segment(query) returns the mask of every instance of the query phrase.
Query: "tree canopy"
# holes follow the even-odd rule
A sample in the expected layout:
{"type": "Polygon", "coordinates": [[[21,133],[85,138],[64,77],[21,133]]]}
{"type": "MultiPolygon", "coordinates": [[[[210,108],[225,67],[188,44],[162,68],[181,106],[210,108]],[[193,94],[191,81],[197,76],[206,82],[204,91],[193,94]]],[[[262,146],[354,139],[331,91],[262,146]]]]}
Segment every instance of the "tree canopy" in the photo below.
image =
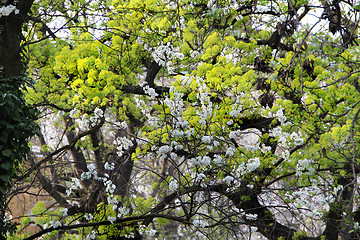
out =
{"type": "Polygon", "coordinates": [[[32,207],[31,215],[12,220],[18,223],[18,233],[7,238],[12,239],[105,239],[150,239],[155,236],[161,239],[330,239],[359,239],[360,231],[359,187],[357,182],[359,171],[359,121],[360,105],[358,27],[360,5],[356,1],[298,0],[276,1],[254,0],[148,0],[144,1],[130,0],[82,0],[62,1],[54,0],[20,1],[11,2],[15,7],[24,2],[31,2],[31,10],[27,13],[13,11],[9,14],[24,19],[23,37],[20,45],[28,76],[35,83],[24,91],[26,103],[38,109],[37,123],[40,129],[30,143],[31,153],[23,163],[8,195],[10,200],[19,194],[40,195],[45,199],[32,207]],[[35,225],[36,232],[27,233],[28,225],[35,225]]]}

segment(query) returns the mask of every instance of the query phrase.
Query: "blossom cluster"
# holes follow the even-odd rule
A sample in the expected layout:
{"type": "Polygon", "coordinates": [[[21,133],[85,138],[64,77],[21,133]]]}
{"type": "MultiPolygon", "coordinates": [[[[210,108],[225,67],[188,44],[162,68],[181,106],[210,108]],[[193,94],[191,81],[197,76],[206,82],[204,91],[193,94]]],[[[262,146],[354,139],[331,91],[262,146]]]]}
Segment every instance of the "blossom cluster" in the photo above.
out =
{"type": "Polygon", "coordinates": [[[185,121],[183,124],[182,118],[182,114],[184,111],[184,103],[182,99],[184,95],[183,94],[178,92],[173,88],[172,88],[169,90],[173,93],[173,97],[171,98],[166,98],[164,101],[165,105],[170,109],[170,113],[174,116],[176,121],[177,127],[186,127],[187,125],[185,121]]]}
{"type": "Polygon", "coordinates": [[[245,94],[243,93],[241,93],[240,96],[237,96],[236,100],[232,108],[232,112],[231,110],[230,113],[229,113],[231,117],[236,118],[240,116],[242,109],[243,100],[242,102],[241,98],[243,98],[245,94]]]}
{"type": "Polygon", "coordinates": [[[87,114],[86,113],[81,115],[81,117],[79,116],[80,114],[78,109],[75,108],[71,110],[69,116],[75,120],[81,130],[87,130],[91,125],[91,127],[95,127],[104,116],[104,111],[99,108],[95,108],[94,111],[94,116],[90,116],[87,114]]]}
{"type": "Polygon", "coordinates": [[[295,146],[299,146],[303,144],[304,142],[303,138],[301,137],[301,133],[293,132],[291,134],[282,130],[284,129],[280,126],[278,126],[270,130],[269,135],[271,137],[278,137],[278,142],[279,142],[281,146],[288,148],[292,142],[295,146]]]}
{"type": "Polygon", "coordinates": [[[143,86],[143,88],[144,92],[152,98],[154,99],[160,94],[156,93],[155,89],[149,86],[150,85],[147,85],[143,86]]]}
{"type": "Polygon", "coordinates": [[[96,233],[97,232],[93,231],[86,236],[86,240],[91,240],[96,239],[96,233]]]}
{"type": "Polygon", "coordinates": [[[201,167],[205,167],[209,166],[211,162],[211,158],[208,156],[197,156],[199,157],[192,158],[189,160],[189,164],[190,163],[195,166],[201,167]]]}
{"type": "Polygon", "coordinates": [[[294,211],[300,211],[299,215],[305,219],[311,218],[314,219],[321,219],[323,216],[323,211],[329,209],[329,203],[333,202],[333,198],[329,197],[322,189],[316,186],[310,186],[308,187],[302,188],[298,190],[291,193],[289,192],[286,193],[286,198],[289,203],[289,207],[294,211]],[[308,200],[311,199],[311,201],[308,200]]]}
{"type": "Polygon", "coordinates": [[[204,80],[200,78],[196,78],[196,82],[198,83],[198,90],[197,97],[200,102],[201,106],[199,111],[197,111],[197,114],[200,118],[199,124],[205,125],[206,124],[206,120],[212,115],[213,111],[213,105],[211,101],[210,100],[210,94],[208,90],[204,80]]]}
{"type": "MultiPolygon", "coordinates": [[[[135,100],[136,106],[140,109],[142,113],[147,119],[148,124],[151,125],[156,126],[158,122],[158,116],[151,114],[152,103],[151,101],[145,102],[144,100],[139,97],[135,96],[134,98],[135,100]]],[[[151,95],[152,93],[152,89],[150,93],[151,95]]],[[[147,85],[143,85],[142,87],[146,86],[147,85]]],[[[155,98],[155,95],[154,96],[155,98]]]]}
{"type": "Polygon", "coordinates": [[[88,170],[87,172],[83,172],[80,177],[81,180],[90,179],[93,175],[96,180],[100,179],[99,178],[97,174],[96,168],[95,164],[88,164],[87,166],[88,170]]]}
{"type": "Polygon", "coordinates": [[[0,9],[0,17],[7,16],[8,16],[12,13],[16,14],[15,15],[19,14],[19,10],[16,7],[16,6],[9,4],[11,5],[2,6],[0,9]]]}
{"type": "Polygon", "coordinates": [[[50,221],[49,223],[51,227],[53,227],[55,229],[61,226],[61,222],[59,221],[50,221]]]}
{"type": "Polygon", "coordinates": [[[150,228],[143,225],[140,225],[139,228],[139,233],[143,235],[151,237],[155,236],[156,232],[156,230],[152,229],[150,229],[150,228]]]}
{"type": "Polygon", "coordinates": [[[202,228],[206,227],[206,222],[204,220],[196,219],[194,221],[193,219],[193,224],[195,227],[202,228]]]}
{"type": "MultiPolygon", "coordinates": [[[[123,206],[119,208],[119,202],[115,195],[116,186],[109,177],[110,176],[106,173],[101,177],[99,177],[96,168],[95,164],[90,164],[87,166],[88,172],[81,173],[81,180],[93,178],[97,181],[101,181],[105,188],[105,192],[107,193],[107,203],[111,206],[113,210],[117,210],[117,216],[113,216],[109,215],[108,220],[113,223],[116,219],[124,216],[129,214],[130,210],[123,206]]],[[[77,187],[81,187],[79,179],[73,178],[66,191],[70,196],[72,189],[77,187]]],[[[106,162],[103,167],[108,170],[114,170],[114,163],[110,163],[106,162]]],[[[85,213],[84,218],[88,221],[93,220],[93,215],[90,213],[85,213]]],[[[63,216],[66,216],[68,209],[62,209],[63,216]]],[[[90,234],[88,239],[92,239],[90,236],[90,234]]]]}
{"type": "Polygon", "coordinates": [[[115,169],[115,163],[111,163],[107,162],[104,164],[104,168],[107,170],[111,170],[110,171],[115,169]]]}
{"type": "Polygon", "coordinates": [[[299,160],[296,167],[296,176],[301,176],[303,172],[303,171],[308,170],[309,172],[309,174],[311,174],[315,172],[315,170],[312,166],[313,161],[305,158],[306,159],[299,160]]]}
{"type": "Polygon", "coordinates": [[[170,191],[174,191],[178,189],[178,182],[176,180],[172,179],[169,184],[169,187],[170,191]]]}
{"type": "Polygon", "coordinates": [[[72,191],[73,190],[79,188],[81,188],[81,186],[80,182],[78,178],[72,178],[71,181],[70,185],[69,183],[66,190],[66,195],[69,196],[71,195],[72,191]]]}
{"type": "Polygon", "coordinates": [[[169,41],[167,44],[162,44],[164,43],[160,42],[157,47],[151,49],[153,58],[155,62],[161,66],[166,67],[169,73],[173,74],[175,69],[171,60],[180,59],[181,61],[184,57],[184,54],[180,52],[175,51],[174,47],[173,47],[169,41]]]}
{"type": "Polygon", "coordinates": [[[261,163],[259,158],[257,157],[249,159],[247,163],[241,162],[235,170],[234,168],[234,173],[237,178],[239,178],[244,175],[254,171],[258,168],[260,167],[261,163]]]}
{"type": "Polygon", "coordinates": [[[117,154],[120,158],[123,155],[125,150],[127,150],[133,146],[133,142],[129,139],[126,137],[119,137],[115,139],[115,143],[117,147],[117,154]]]}

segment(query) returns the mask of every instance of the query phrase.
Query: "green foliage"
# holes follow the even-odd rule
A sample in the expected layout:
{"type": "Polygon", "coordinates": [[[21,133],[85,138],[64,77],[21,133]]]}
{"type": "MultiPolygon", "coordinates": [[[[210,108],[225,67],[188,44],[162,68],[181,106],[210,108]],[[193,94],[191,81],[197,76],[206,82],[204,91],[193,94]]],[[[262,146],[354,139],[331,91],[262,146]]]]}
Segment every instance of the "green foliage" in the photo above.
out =
{"type": "Polygon", "coordinates": [[[37,111],[28,105],[24,100],[22,90],[23,86],[29,82],[25,77],[14,77],[10,79],[0,79],[0,110],[1,114],[0,123],[1,134],[0,141],[0,208],[0,233],[3,237],[8,230],[11,234],[16,229],[11,224],[11,222],[5,220],[6,202],[6,193],[10,188],[12,183],[11,180],[16,175],[16,171],[19,167],[23,159],[26,157],[30,150],[28,146],[27,141],[30,137],[34,135],[37,128],[34,122],[37,111]]]}
{"type": "MultiPolygon", "coordinates": [[[[35,87],[29,87],[25,97],[28,103],[40,106],[44,113],[43,124],[53,125],[52,134],[57,135],[57,143],[41,143],[39,156],[41,165],[39,172],[43,177],[35,180],[53,198],[55,210],[49,211],[41,201],[33,209],[36,223],[43,226],[52,221],[58,220],[65,225],[78,221],[92,226],[77,234],[83,238],[96,231],[99,238],[116,238],[140,232],[141,221],[148,221],[161,231],[160,236],[169,236],[181,225],[189,227],[188,236],[202,233],[227,239],[223,232],[236,234],[241,238],[252,234],[239,227],[239,223],[259,228],[265,237],[272,239],[292,238],[297,239],[313,235],[320,221],[329,221],[328,206],[343,208],[349,201],[339,188],[344,185],[352,186],[357,177],[359,142],[358,106],[360,97],[358,81],[360,53],[358,47],[347,44],[334,48],[344,33],[334,36],[328,31],[316,32],[301,22],[299,14],[308,14],[308,1],[297,1],[295,6],[290,6],[291,1],[236,1],[199,1],[126,1],[95,1],[83,8],[84,1],[69,1],[67,6],[60,1],[39,1],[32,10],[39,15],[50,2],[56,4],[51,11],[63,13],[69,20],[68,39],[43,40],[38,44],[29,45],[29,73],[36,81],[35,87]],[[139,217],[139,221],[130,221],[120,224],[93,226],[104,221],[122,220],[128,217],[139,217]],[[74,213],[70,216],[61,215],[55,208],[59,206],[71,208],[74,213]],[[284,225],[278,224],[279,217],[291,216],[284,225]],[[100,23],[91,22],[95,13],[101,19],[100,23]],[[123,213],[125,205],[130,212],[123,213]],[[258,213],[259,219],[254,219],[254,213],[258,213]],[[284,232],[286,237],[276,237],[284,232]],[[146,217],[152,213],[158,217],[146,217]]],[[[27,37],[27,41],[44,37],[42,27],[37,23],[27,37]]],[[[15,157],[12,148],[0,148],[0,153],[7,158],[15,157]]],[[[13,171],[13,166],[3,162],[0,167],[5,171],[13,171]]],[[[10,131],[0,136],[0,141],[7,142],[10,131]]],[[[0,181],[8,181],[11,176],[4,173],[0,177],[0,181]]],[[[336,216],[335,223],[347,220],[345,216],[336,216]]],[[[52,22],[51,15],[43,21],[52,22]]],[[[63,235],[72,238],[69,232],[63,235]]]]}

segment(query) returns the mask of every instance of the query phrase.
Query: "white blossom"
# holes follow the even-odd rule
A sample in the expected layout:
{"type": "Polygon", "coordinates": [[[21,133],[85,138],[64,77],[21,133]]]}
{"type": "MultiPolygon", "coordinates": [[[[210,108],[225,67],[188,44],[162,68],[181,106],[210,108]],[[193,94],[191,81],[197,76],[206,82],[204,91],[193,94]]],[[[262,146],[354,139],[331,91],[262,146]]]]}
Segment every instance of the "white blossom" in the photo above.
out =
{"type": "Polygon", "coordinates": [[[236,149],[233,147],[229,147],[226,151],[226,155],[231,156],[233,156],[235,152],[236,149]]]}
{"type": "Polygon", "coordinates": [[[170,113],[179,121],[177,122],[182,122],[181,120],[181,116],[184,110],[183,94],[178,92],[173,88],[171,86],[170,91],[173,95],[171,99],[167,98],[165,98],[164,103],[169,107],[170,111],[170,113]]]}
{"type": "Polygon", "coordinates": [[[199,174],[197,174],[196,177],[197,180],[200,181],[204,180],[206,178],[205,174],[201,173],[199,174]]]}
{"type": "Polygon", "coordinates": [[[95,179],[98,179],[96,168],[95,164],[88,164],[87,167],[88,168],[88,172],[83,172],[81,175],[81,180],[90,179],[93,175],[95,179]]]}
{"type": "Polygon", "coordinates": [[[110,180],[108,180],[104,182],[105,187],[106,185],[106,190],[105,188],[106,192],[107,192],[111,194],[113,194],[116,188],[116,185],[112,183],[112,181],[110,180]]]}
{"type": "Polygon", "coordinates": [[[107,201],[109,205],[112,205],[112,209],[115,210],[118,208],[118,204],[119,202],[117,198],[115,198],[113,194],[111,194],[107,197],[107,201]]]}
{"type": "Polygon", "coordinates": [[[246,145],[245,148],[249,151],[257,151],[259,149],[259,145],[258,144],[252,145],[248,144],[250,145],[246,145]]]}
{"type": "Polygon", "coordinates": [[[129,214],[130,213],[130,209],[126,208],[128,207],[121,206],[123,207],[118,208],[118,217],[120,218],[121,216],[125,216],[129,214]]]}
{"type": "Polygon", "coordinates": [[[247,187],[251,189],[255,188],[254,187],[254,185],[248,184],[247,187]]]}
{"type": "Polygon", "coordinates": [[[239,117],[240,114],[242,110],[242,105],[243,101],[239,98],[244,96],[242,94],[241,96],[237,96],[236,100],[233,106],[232,111],[229,112],[230,116],[235,118],[239,117]]]}
{"type": "Polygon", "coordinates": [[[127,128],[127,124],[124,120],[123,122],[115,122],[114,125],[121,129],[126,129],[127,128]]]}
{"type": "Polygon", "coordinates": [[[205,143],[210,144],[213,138],[212,136],[204,136],[200,139],[205,143]]]}
{"type": "Polygon", "coordinates": [[[115,168],[115,163],[110,163],[106,162],[104,165],[104,168],[107,170],[114,170],[115,168]]]}
{"type": "Polygon", "coordinates": [[[139,233],[143,235],[145,235],[151,237],[155,235],[156,234],[156,230],[150,229],[144,225],[140,225],[139,228],[139,233]]]}
{"type": "Polygon", "coordinates": [[[150,96],[151,98],[155,98],[160,94],[156,93],[156,92],[154,88],[149,87],[149,85],[145,85],[143,88],[144,92],[150,96]]]}
{"type": "Polygon", "coordinates": [[[215,154],[213,160],[216,165],[223,165],[225,163],[223,159],[220,155],[215,154]]]}
{"type": "Polygon", "coordinates": [[[177,158],[177,154],[172,152],[171,154],[170,152],[170,158],[172,159],[176,159],[177,158]]]}
{"type": "Polygon", "coordinates": [[[233,109],[233,110],[229,112],[231,113],[229,113],[231,117],[237,118],[240,114],[241,112],[241,110],[237,109],[233,109]]]}
{"type": "Polygon", "coordinates": [[[256,158],[249,159],[249,160],[246,166],[247,167],[247,171],[250,172],[251,172],[257,169],[260,165],[260,160],[257,156],[256,158]]]}
{"type": "Polygon", "coordinates": [[[229,134],[229,138],[232,139],[236,138],[241,132],[240,130],[235,130],[237,131],[231,131],[229,134]]]}
{"type": "Polygon", "coordinates": [[[283,14],[279,17],[279,21],[281,22],[285,22],[287,19],[289,15],[285,14],[283,14]]]}
{"type": "Polygon", "coordinates": [[[95,116],[99,118],[102,118],[104,114],[102,110],[98,108],[95,108],[94,113],[95,116]]]}
{"type": "Polygon", "coordinates": [[[86,240],[91,240],[96,239],[96,233],[97,232],[93,231],[91,233],[86,236],[86,240]]]}
{"type": "Polygon", "coordinates": [[[195,219],[193,222],[194,226],[199,228],[203,228],[207,226],[206,225],[204,221],[199,219],[195,219]]]}
{"type": "Polygon", "coordinates": [[[19,11],[20,10],[16,9],[16,6],[9,4],[11,5],[3,6],[0,8],[0,17],[5,16],[9,16],[13,11],[16,16],[19,12],[19,11]]]}
{"type": "Polygon", "coordinates": [[[271,137],[277,137],[281,135],[282,133],[282,128],[279,126],[276,127],[270,130],[269,135],[271,137]]]}
{"type": "Polygon", "coordinates": [[[228,125],[232,125],[234,123],[233,120],[230,120],[225,123],[228,125]]]}
{"type": "Polygon", "coordinates": [[[300,136],[298,133],[294,132],[290,134],[290,139],[292,139],[295,145],[298,146],[303,144],[304,142],[304,141],[300,136]]]}
{"type": "Polygon", "coordinates": [[[133,146],[133,142],[129,139],[126,137],[119,137],[115,139],[115,143],[117,146],[117,153],[120,158],[123,155],[124,151],[124,150],[128,150],[129,148],[133,146]]]}
{"type": "Polygon", "coordinates": [[[246,173],[246,167],[244,162],[241,162],[238,166],[236,170],[234,171],[236,176],[237,177],[239,178],[240,177],[246,173]]]}
{"type": "Polygon", "coordinates": [[[92,127],[95,127],[98,122],[98,119],[100,119],[96,116],[91,116],[90,119],[89,118],[92,127]]]}
{"type": "Polygon", "coordinates": [[[169,184],[169,188],[172,192],[173,191],[177,190],[178,186],[178,184],[176,180],[172,180],[169,184]]]}
{"type": "Polygon", "coordinates": [[[77,188],[81,188],[81,185],[79,179],[75,178],[72,178],[70,183],[66,185],[69,187],[66,190],[67,197],[68,196],[70,196],[72,192],[72,190],[77,188]]]}
{"type": "Polygon", "coordinates": [[[63,111],[58,111],[56,114],[55,119],[59,120],[60,119],[64,116],[65,112],[63,111]]]}
{"type": "Polygon", "coordinates": [[[192,129],[188,130],[187,129],[185,133],[188,138],[190,138],[193,133],[192,129]]]}
{"type": "Polygon", "coordinates": [[[172,131],[172,136],[175,138],[179,138],[183,136],[184,134],[184,132],[180,130],[176,129],[172,131]]]}
{"type": "Polygon", "coordinates": [[[272,9],[268,6],[266,6],[258,4],[256,8],[258,9],[255,9],[259,12],[266,12],[271,10],[272,9]]]}
{"type": "Polygon", "coordinates": [[[157,154],[160,155],[164,155],[168,154],[172,151],[172,147],[168,145],[163,145],[165,146],[162,146],[158,149],[157,154]]]}
{"type": "Polygon", "coordinates": [[[74,119],[79,112],[79,110],[74,108],[74,109],[71,110],[69,116],[74,119]]]}
{"type": "Polygon", "coordinates": [[[170,42],[169,42],[165,45],[162,44],[164,43],[160,43],[158,47],[154,48],[152,54],[153,57],[155,62],[161,66],[166,66],[166,63],[168,59],[169,58],[172,51],[172,47],[170,44],[170,42]]]}
{"type": "Polygon", "coordinates": [[[297,171],[303,171],[310,165],[312,161],[305,158],[306,159],[300,160],[298,161],[297,166],[297,171]]]}
{"type": "Polygon", "coordinates": [[[198,157],[189,159],[189,162],[195,166],[204,167],[209,166],[211,162],[211,158],[207,156],[202,156],[204,157],[199,156],[198,157]]]}
{"type": "Polygon", "coordinates": [[[339,191],[343,190],[343,186],[341,185],[339,185],[335,187],[334,188],[332,192],[334,195],[337,195],[339,191]]]}
{"type": "Polygon", "coordinates": [[[239,21],[243,19],[243,16],[240,14],[236,16],[236,20],[239,21]]]}
{"type": "Polygon", "coordinates": [[[269,146],[262,145],[260,149],[262,153],[266,153],[270,151],[271,151],[271,147],[269,146]]]}
{"type": "Polygon", "coordinates": [[[65,217],[68,216],[68,208],[64,208],[60,210],[61,211],[59,212],[63,214],[61,215],[65,217]]]}
{"type": "Polygon", "coordinates": [[[86,213],[84,216],[84,218],[88,221],[92,220],[93,219],[93,215],[90,213],[86,213]]]}
{"type": "Polygon", "coordinates": [[[134,233],[129,233],[125,235],[125,238],[129,238],[130,239],[135,238],[135,237],[134,233]]]}
{"type": "Polygon", "coordinates": [[[177,7],[177,6],[176,2],[169,2],[168,6],[169,10],[176,9],[177,7]]]}
{"type": "Polygon", "coordinates": [[[184,146],[179,144],[175,146],[175,150],[181,150],[185,147],[184,146]]]}
{"type": "Polygon", "coordinates": [[[190,53],[190,57],[194,59],[198,57],[200,54],[200,52],[191,50],[190,53]]]}
{"type": "Polygon", "coordinates": [[[108,221],[111,221],[109,222],[114,223],[116,221],[116,217],[108,216],[108,221]]]}
{"type": "Polygon", "coordinates": [[[51,226],[55,229],[61,226],[61,222],[59,221],[51,221],[49,222],[51,226]]]}
{"type": "Polygon", "coordinates": [[[81,118],[82,119],[77,119],[78,125],[79,123],[79,128],[85,130],[86,128],[87,130],[90,125],[90,121],[89,118],[87,114],[83,114],[81,118]]]}
{"type": "Polygon", "coordinates": [[[290,154],[291,153],[287,150],[283,150],[285,151],[282,151],[281,155],[284,159],[285,160],[289,160],[290,154]]]}
{"type": "Polygon", "coordinates": [[[203,156],[201,159],[201,160],[200,164],[205,167],[206,166],[210,165],[211,159],[211,158],[207,156],[203,156]]]}
{"type": "Polygon", "coordinates": [[[214,7],[216,7],[216,5],[217,1],[215,0],[209,0],[207,4],[207,7],[210,9],[214,7]]]}
{"type": "Polygon", "coordinates": [[[234,178],[235,177],[230,176],[226,176],[225,179],[224,177],[222,181],[226,183],[228,185],[229,185],[233,182],[234,178]]]}
{"type": "Polygon", "coordinates": [[[145,230],[145,235],[150,236],[148,237],[152,237],[155,236],[156,232],[156,230],[152,229],[149,229],[145,230]]]}
{"type": "Polygon", "coordinates": [[[285,115],[284,117],[283,110],[284,109],[281,109],[277,111],[276,116],[277,120],[282,124],[283,124],[285,123],[287,119],[285,115]]]}
{"type": "Polygon", "coordinates": [[[249,213],[245,215],[246,219],[249,220],[256,220],[257,218],[257,214],[249,214],[249,213]]]}

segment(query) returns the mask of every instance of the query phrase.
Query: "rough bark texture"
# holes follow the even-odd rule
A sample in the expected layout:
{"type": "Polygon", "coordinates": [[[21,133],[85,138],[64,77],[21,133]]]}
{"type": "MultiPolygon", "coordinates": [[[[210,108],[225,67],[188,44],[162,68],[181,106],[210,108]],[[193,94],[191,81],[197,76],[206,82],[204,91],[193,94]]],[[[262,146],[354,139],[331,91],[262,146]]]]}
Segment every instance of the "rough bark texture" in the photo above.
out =
{"type": "MultiPolygon", "coordinates": [[[[0,88],[4,94],[1,94],[1,100],[5,102],[4,105],[11,105],[12,108],[4,108],[5,112],[0,113],[0,118],[7,128],[11,126],[16,134],[4,141],[4,145],[1,145],[1,149],[10,149],[5,145],[10,143],[10,141],[14,142],[16,147],[11,146],[10,150],[12,155],[6,154],[0,154],[0,164],[10,164],[8,171],[1,170],[0,175],[4,177],[1,183],[2,190],[0,193],[0,239],[5,239],[6,233],[12,227],[7,223],[4,220],[6,205],[6,198],[5,191],[9,191],[11,178],[13,177],[13,168],[22,157],[23,149],[22,145],[26,145],[27,134],[25,130],[26,126],[21,129],[21,127],[17,125],[19,121],[13,113],[16,112],[25,110],[27,112],[28,108],[22,104],[22,93],[18,90],[24,82],[16,79],[21,79],[24,69],[20,52],[21,47],[20,45],[23,23],[24,25],[25,17],[31,8],[33,1],[31,0],[18,1],[16,7],[20,12],[16,16],[13,12],[8,16],[0,16],[0,88]],[[19,105],[14,104],[15,102],[7,101],[10,99],[5,96],[8,95],[17,95],[14,97],[19,105]],[[16,151],[20,152],[21,157],[16,156],[16,151]]],[[[24,121],[31,117],[26,115],[21,117],[25,120],[24,121]]],[[[4,130],[9,130],[7,129],[0,129],[2,134],[4,130]]],[[[11,1],[6,1],[6,5],[11,1]]],[[[2,3],[0,7],[5,6],[2,3]]]]}

